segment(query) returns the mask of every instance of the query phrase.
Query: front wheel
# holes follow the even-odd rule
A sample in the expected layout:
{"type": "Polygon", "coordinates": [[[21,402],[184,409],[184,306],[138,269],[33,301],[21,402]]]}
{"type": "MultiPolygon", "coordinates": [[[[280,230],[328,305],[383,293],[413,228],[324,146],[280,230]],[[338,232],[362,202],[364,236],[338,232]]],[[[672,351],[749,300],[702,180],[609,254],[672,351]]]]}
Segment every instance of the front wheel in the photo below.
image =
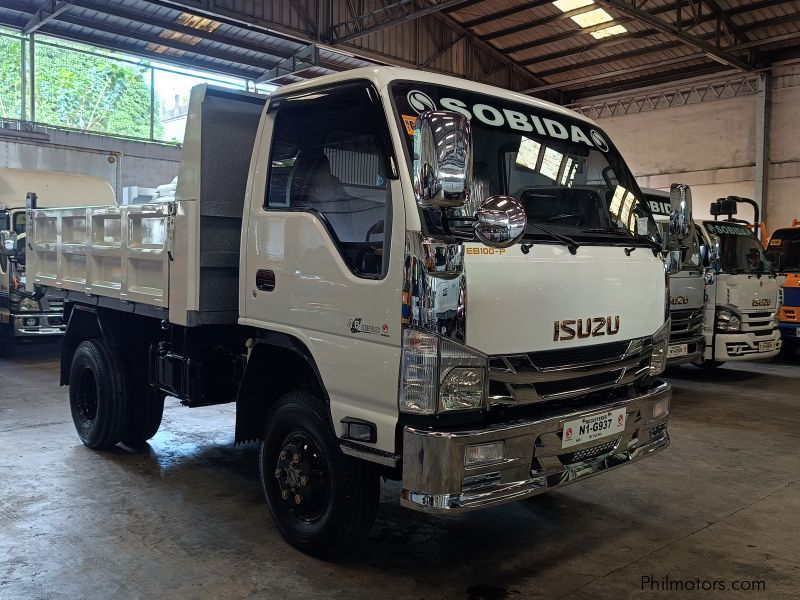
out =
{"type": "Polygon", "coordinates": [[[706,369],[712,369],[717,368],[724,364],[724,361],[704,360],[700,362],[692,363],[695,367],[706,369]]]}
{"type": "Polygon", "coordinates": [[[282,535],[291,545],[305,553],[322,558],[330,558],[341,554],[365,537],[371,528],[377,509],[379,497],[379,476],[370,464],[343,455],[332,432],[327,409],[321,400],[308,392],[287,393],[279,399],[269,415],[265,436],[261,444],[259,465],[262,488],[274,522],[282,535]]]}
{"type": "Polygon", "coordinates": [[[795,358],[798,348],[800,344],[797,339],[785,338],[784,337],[779,355],[780,358],[786,360],[791,360],[795,358]]]}
{"type": "Polygon", "coordinates": [[[6,324],[0,323],[0,358],[8,358],[13,355],[16,347],[16,340],[11,335],[11,324],[6,324]]]}

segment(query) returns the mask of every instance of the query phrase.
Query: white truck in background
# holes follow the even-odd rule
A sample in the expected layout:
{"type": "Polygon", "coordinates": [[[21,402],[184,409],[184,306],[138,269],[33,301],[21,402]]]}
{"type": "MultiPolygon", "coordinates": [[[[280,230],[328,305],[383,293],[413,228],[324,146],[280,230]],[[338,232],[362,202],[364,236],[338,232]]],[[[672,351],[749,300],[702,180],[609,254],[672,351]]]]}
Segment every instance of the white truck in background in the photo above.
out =
{"type": "MultiPolygon", "coordinates": [[[[706,310],[706,284],[707,278],[701,245],[702,237],[693,222],[690,233],[682,243],[680,254],[680,271],[670,274],[670,306],[671,324],[667,366],[671,367],[687,363],[701,363],[705,353],[705,342],[704,321],[706,310]]],[[[663,191],[646,189],[642,190],[661,232],[662,238],[670,239],[670,194],[663,191]]]]}
{"type": "Polygon", "coordinates": [[[13,231],[16,235],[17,252],[10,256],[0,255],[0,358],[12,356],[18,341],[38,339],[62,335],[66,328],[63,319],[63,299],[56,289],[45,295],[36,296],[25,292],[26,282],[25,248],[26,244],[26,199],[29,194],[36,194],[39,207],[57,207],[86,206],[88,200],[95,204],[99,202],[112,205],[116,203],[114,191],[109,182],[101,177],[59,172],[6,168],[0,168],[0,230],[13,231]]]}
{"type": "MultiPolygon", "coordinates": [[[[236,443],[259,439],[261,485],[276,526],[293,546],[317,556],[341,554],[368,532],[378,506],[380,475],[402,481],[401,505],[426,512],[457,513],[522,499],[649,456],[667,446],[670,385],[657,378],[665,367],[669,329],[667,279],[658,229],[628,167],[609,139],[594,123],[561,107],[478,83],[412,70],[378,67],[351,71],[284,87],[269,98],[202,85],[193,90],[175,200],[148,205],[30,210],[28,286],[59,290],[67,297],[68,328],[62,346],[61,384],[67,384],[77,434],[90,448],[142,443],[156,433],[167,393],[191,407],[236,402],[236,443]]],[[[675,230],[689,231],[691,200],[685,187],[672,196],[675,230]]],[[[13,234],[4,233],[5,248],[13,249],[13,234]]]]}
{"type": "Polygon", "coordinates": [[[764,360],[772,358],[780,352],[782,342],[778,324],[778,303],[779,287],[774,267],[767,258],[762,245],[748,224],[729,220],[720,221],[708,220],[700,222],[700,229],[707,245],[715,249],[713,253],[719,257],[711,283],[707,287],[708,300],[705,323],[706,349],[701,366],[714,368],[727,361],[748,360],[764,360]]]}

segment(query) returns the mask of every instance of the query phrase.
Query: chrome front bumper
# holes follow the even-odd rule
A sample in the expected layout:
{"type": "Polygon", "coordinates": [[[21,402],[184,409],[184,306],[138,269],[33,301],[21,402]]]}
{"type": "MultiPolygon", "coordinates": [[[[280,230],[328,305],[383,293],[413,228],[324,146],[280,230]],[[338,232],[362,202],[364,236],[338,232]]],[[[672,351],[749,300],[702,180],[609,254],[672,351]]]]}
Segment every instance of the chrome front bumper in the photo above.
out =
{"type": "Polygon", "coordinates": [[[707,345],[705,353],[705,359],[723,362],[742,360],[767,360],[778,355],[782,344],[780,331],[777,327],[767,336],[755,336],[751,333],[716,333],[714,337],[713,356],[711,347],[707,345]],[[772,351],[760,351],[760,342],[772,342],[776,345],[772,351]]]}
{"type": "Polygon", "coordinates": [[[532,496],[643,458],[670,445],[667,427],[668,413],[657,418],[652,417],[656,402],[671,398],[671,386],[661,381],[655,388],[641,396],[618,401],[578,412],[549,415],[537,420],[523,420],[497,425],[487,429],[453,432],[432,431],[408,427],[404,428],[402,505],[417,510],[436,513],[454,513],[488,507],[532,496]],[[577,418],[623,407],[627,410],[626,425],[623,434],[561,449],[561,437],[564,423],[577,418]],[[464,467],[466,446],[502,440],[505,442],[505,459],[499,462],[471,467],[464,467]]]}
{"type": "Polygon", "coordinates": [[[23,313],[14,315],[13,320],[12,337],[37,337],[63,335],[67,327],[63,323],[63,312],[56,312],[54,313],[23,313]]]}

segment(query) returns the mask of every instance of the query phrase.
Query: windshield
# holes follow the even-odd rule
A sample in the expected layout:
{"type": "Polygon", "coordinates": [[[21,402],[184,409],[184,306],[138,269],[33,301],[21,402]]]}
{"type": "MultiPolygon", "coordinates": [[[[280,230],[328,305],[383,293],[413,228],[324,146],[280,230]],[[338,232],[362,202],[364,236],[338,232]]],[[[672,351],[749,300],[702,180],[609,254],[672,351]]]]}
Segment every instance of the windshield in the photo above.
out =
{"type": "Polygon", "coordinates": [[[773,269],[772,264],[767,258],[760,242],[748,227],[733,223],[707,222],[703,224],[707,232],[719,236],[721,243],[721,270],[730,273],[771,273],[773,269]]]}
{"type": "Polygon", "coordinates": [[[510,102],[500,98],[447,87],[406,82],[392,84],[392,95],[401,129],[405,134],[409,170],[413,153],[413,130],[417,115],[425,110],[438,109],[458,112],[468,117],[472,124],[473,154],[472,195],[463,213],[473,215],[482,200],[491,195],[510,195],[520,200],[526,209],[529,224],[525,238],[548,241],[553,239],[536,225],[585,243],[607,243],[615,241],[627,244],[642,241],[660,243],[660,236],[650,210],[624,161],[605,135],[590,123],[567,115],[520,103],[510,102]]]}
{"type": "Polygon", "coordinates": [[[783,229],[775,231],[771,237],[766,253],[767,256],[772,263],[783,272],[800,272],[800,228],[794,228],[790,229],[783,229]]]}

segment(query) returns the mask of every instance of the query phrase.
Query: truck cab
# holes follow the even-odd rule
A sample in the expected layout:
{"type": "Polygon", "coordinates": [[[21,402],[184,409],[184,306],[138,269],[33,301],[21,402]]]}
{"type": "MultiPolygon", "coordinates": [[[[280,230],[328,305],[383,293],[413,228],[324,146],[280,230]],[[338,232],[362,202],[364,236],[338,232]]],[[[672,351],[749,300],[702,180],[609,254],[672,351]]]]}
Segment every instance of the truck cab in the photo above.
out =
{"type": "MultiPolygon", "coordinates": [[[[366,534],[376,513],[379,475],[402,481],[399,503],[414,510],[455,514],[529,497],[651,456],[667,447],[671,386],[659,378],[665,367],[670,316],[661,238],[649,207],[619,151],[595,123],[563,108],[488,85],[407,69],[374,66],[287,86],[268,97],[201,85],[193,89],[175,198],[150,205],[32,210],[28,285],[61,290],[68,300],[68,328],[62,348],[62,383],[68,385],[77,434],[89,448],[141,443],[157,432],[166,393],[190,407],[236,402],[236,442],[258,440],[262,489],[278,529],[291,544],[318,557],[341,553],[366,534]],[[102,363],[134,384],[126,388],[118,379],[96,380],[102,363]]],[[[674,226],[689,232],[690,198],[684,194],[674,226]]]]}
{"type": "Polygon", "coordinates": [[[705,324],[706,349],[702,366],[715,367],[727,361],[746,360],[765,360],[776,356],[781,348],[780,332],[777,326],[778,296],[779,287],[773,265],[764,253],[763,247],[749,225],[741,222],[707,220],[700,224],[705,243],[718,249],[719,261],[713,281],[707,288],[708,301],[705,324]]]}
{"type": "Polygon", "coordinates": [[[793,356],[800,345],[800,220],[794,220],[791,227],[778,229],[773,232],[766,247],[766,255],[778,272],[778,283],[781,287],[781,298],[778,322],[785,353],[793,356]]]}
{"type": "Polygon", "coordinates": [[[26,197],[32,192],[37,198],[37,207],[54,207],[83,206],[100,202],[112,204],[116,202],[113,187],[102,178],[61,172],[3,168],[0,172],[0,230],[12,231],[16,236],[14,253],[0,255],[0,358],[12,355],[18,340],[31,340],[63,335],[65,328],[63,313],[63,300],[56,290],[38,297],[26,293],[26,197]]]}
{"type": "MultiPolygon", "coordinates": [[[[706,289],[703,262],[701,256],[701,235],[697,230],[693,221],[690,233],[678,250],[680,254],[679,271],[670,275],[670,315],[671,319],[670,338],[667,363],[669,367],[702,361],[705,351],[704,319],[706,311],[706,289]]],[[[668,240],[670,236],[670,193],[659,190],[644,189],[643,193],[648,202],[661,233],[662,239],[668,240]]]]}

